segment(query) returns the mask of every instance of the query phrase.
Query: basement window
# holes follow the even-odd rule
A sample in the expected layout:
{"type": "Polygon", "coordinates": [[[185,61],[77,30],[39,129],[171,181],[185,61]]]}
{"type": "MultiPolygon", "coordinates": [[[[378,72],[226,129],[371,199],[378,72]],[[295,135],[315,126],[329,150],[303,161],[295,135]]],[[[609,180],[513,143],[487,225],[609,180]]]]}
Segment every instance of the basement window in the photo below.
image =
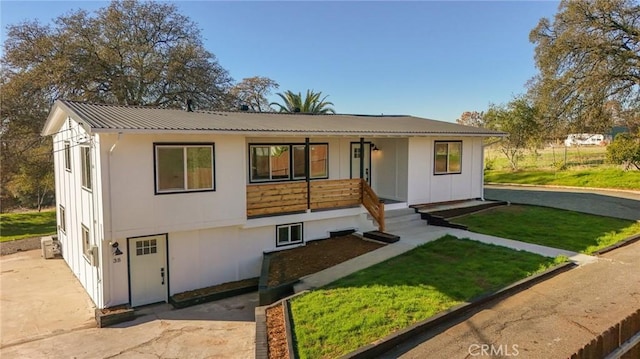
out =
{"type": "Polygon", "coordinates": [[[280,225],[276,226],[276,235],[277,237],[276,242],[276,246],[283,246],[301,243],[303,242],[303,230],[302,223],[295,223],[291,224],[280,225]]]}

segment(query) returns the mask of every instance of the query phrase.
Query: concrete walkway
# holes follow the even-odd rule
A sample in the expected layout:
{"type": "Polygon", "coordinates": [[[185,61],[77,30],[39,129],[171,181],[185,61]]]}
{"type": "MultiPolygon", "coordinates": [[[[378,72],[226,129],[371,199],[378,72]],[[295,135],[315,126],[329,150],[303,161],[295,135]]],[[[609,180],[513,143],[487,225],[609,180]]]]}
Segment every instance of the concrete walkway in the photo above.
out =
{"type": "MultiPolygon", "coordinates": [[[[528,243],[457,229],[427,225],[425,220],[415,220],[414,215],[403,210],[397,210],[402,211],[403,217],[408,219],[404,221],[397,217],[396,222],[403,225],[388,231],[401,237],[400,241],[371,252],[365,254],[324,270],[304,277],[294,287],[295,292],[317,288],[323,286],[348,275],[406,252],[418,246],[435,240],[448,234],[460,238],[466,238],[480,242],[502,246],[517,250],[522,250],[548,257],[555,257],[561,255],[566,256],[579,265],[594,262],[597,258],[575,252],[528,243]]],[[[395,218],[392,210],[388,217],[395,218]]]]}
{"type": "Polygon", "coordinates": [[[566,188],[535,186],[491,185],[485,185],[485,199],[500,200],[515,203],[546,206],[586,213],[631,220],[640,220],[640,191],[592,190],[594,189],[566,188]]]}

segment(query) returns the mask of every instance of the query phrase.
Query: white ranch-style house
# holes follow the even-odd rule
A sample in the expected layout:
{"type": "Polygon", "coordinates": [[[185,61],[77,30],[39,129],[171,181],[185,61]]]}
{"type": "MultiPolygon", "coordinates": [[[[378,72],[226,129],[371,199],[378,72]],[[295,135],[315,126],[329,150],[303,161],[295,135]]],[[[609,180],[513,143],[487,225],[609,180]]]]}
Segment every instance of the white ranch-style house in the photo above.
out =
{"type": "Polygon", "coordinates": [[[53,137],[59,239],[63,256],[98,308],[127,304],[136,306],[165,301],[173,294],[227,282],[259,276],[263,252],[294,247],[312,240],[327,238],[330,231],[349,229],[364,231],[384,227],[383,206],[373,199],[377,196],[390,208],[404,208],[408,205],[483,198],[483,137],[505,135],[490,130],[408,116],[325,115],[237,112],[191,112],[179,110],[94,104],[60,100],[53,105],[41,134],[53,137]]]}

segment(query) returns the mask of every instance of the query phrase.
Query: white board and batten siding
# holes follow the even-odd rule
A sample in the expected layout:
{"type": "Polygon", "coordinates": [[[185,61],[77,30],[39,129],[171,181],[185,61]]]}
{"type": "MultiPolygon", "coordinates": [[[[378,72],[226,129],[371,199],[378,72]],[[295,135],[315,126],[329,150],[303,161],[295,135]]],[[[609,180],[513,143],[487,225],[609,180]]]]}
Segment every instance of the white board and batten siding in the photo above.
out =
{"type": "Polygon", "coordinates": [[[468,199],[481,198],[483,190],[482,178],[483,174],[482,163],[482,137],[448,137],[444,138],[422,137],[410,137],[408,145],[408,191],[407,200],[408,204],[416,204],[433,203],[468,199]],[[434,175],[434,150],[436,141],[462,141],[462,153],[461,174],[434,175]]]}
{"type": "Polygon", "coordinates": [[[97,155],[100,150],[100,144],[97,137],[91,137],[74,119],[67,119],[57,134],[53,136],[53,144],[55,168],[55,181],[58,222],[58,236],[61,246],[63,257],[74,274],[97,306],[102,307],[102,274],[99,266],[93,266],[85,255],[83,249],[82,226],[86,227],[89,231],[91,244],[97,246],[99,252],[98,257],[100,261],[102,248],[101,244],[103,223],[102,217],[100,169],[96,166],[98,162],[97,155]],[[91,150],[91,169],[92,189],[88,190],[82,187],[82,169],[81,146],[89,146],[91,150]],[[70,158],[70,171],[65,169],[65,142],[69,142],[70,158]],[[65,207],[65,231],[61,230],[60,206],[65,207]]]}

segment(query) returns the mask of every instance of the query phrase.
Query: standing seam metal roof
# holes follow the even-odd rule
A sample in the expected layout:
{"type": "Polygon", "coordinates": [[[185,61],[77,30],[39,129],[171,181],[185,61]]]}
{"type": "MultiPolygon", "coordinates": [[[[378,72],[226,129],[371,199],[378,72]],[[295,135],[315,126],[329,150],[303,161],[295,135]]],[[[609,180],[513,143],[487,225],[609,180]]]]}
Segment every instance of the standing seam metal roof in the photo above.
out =
{"type": "Polygon", "coordinates": [[[182,110],[99,104],[62,100],[58,100],[54,106],[51,113],[59,106],[90,127],[92,132],[117,132],[122,131],[143,133],[148,132],[203,131],[252,133],[257,132],[290,133],[363,134],[391,135],[395,134],[416,135],[453,134],[479,136],[505,136],[502,132],[410,116],[368,115],[346,115],[340,114],[322,115],[271,113],[202,111],[189,112],[182,110]]]}

